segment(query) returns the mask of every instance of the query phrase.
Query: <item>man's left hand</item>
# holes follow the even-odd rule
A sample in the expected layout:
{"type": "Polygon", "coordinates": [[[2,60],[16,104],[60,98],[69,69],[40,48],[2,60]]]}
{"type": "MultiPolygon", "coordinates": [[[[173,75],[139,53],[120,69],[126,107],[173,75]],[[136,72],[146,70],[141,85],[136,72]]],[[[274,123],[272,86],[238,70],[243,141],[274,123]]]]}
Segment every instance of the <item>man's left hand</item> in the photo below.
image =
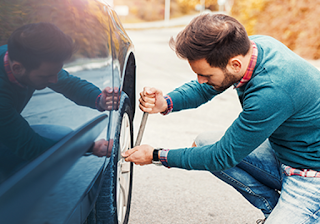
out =
{"type": "Polygon", "coordinates": [[[151,164],[152,162],[153,156],[153,152],[154,148],[152,146],[148,145],[140,145],[142,146],[137,146],[123,153],[122,152],[122,156],[126,158],[125,161],[134,163],[137,165],[144,165],[151,164]]]}
{"type": "Polygon", "coordinates": [[[113,144],[113,139],[108,140],[110,141],[103,140],[105,139],[101,139],[95,142],[92,150],[92,154],[97,155],[95,156],[101,157],[105,156],[110,157],[111,155],[113,144]]]}
{"type": "Polygon", "coordinates": [[[107,87],[102,91],[100,99],[99,106],[105,110],[111,111],[112,110],[118,110],[120,101],[120,97],[119,90],[116,86],[116,88],[107,87]]]}

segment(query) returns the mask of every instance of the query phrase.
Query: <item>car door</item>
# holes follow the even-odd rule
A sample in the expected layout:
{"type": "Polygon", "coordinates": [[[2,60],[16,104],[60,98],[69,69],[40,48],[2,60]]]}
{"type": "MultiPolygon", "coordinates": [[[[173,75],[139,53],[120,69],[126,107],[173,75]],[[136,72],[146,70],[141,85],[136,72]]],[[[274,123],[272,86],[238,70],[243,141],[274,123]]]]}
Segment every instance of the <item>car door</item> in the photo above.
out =
{"type": "MultiPolygon", "coordinates": [[[[46,88],[46,89],[34,92],[32,97],[21,114],[30,126],[54,125],[67,127],[73,130],[71,134],[82,133],[67,142],[66,150],[76,150],[75,157],[65,161],[66,165],[58,162],[54,165],[60,167],[49,167],[51,171],[60,170],[46,175],[53,175],[52,178],[44,179],[42,184],[36,181],[41,186],[41,191],[31,191],[36,200],[20,203],[25,206],[19,217],[14,215],[14,210],[2,217],[1,223],[68,223],[81,222],[90,212],[99,192],[103,171],[110,161],[110,157],[98,157],[89,153],[83,155],[90,147],[94,140],[103,138],[110,144],[110,131],[109,127],[112,123],[112,110],[118,110],[114,107],[101,112],[93,108],[77,105],[61,93],[54,92],[54,88],[46,88]],[[98,121],[97,128],[85,129],[98,121]],[[90,138],[83,136],[92,132],[90,138]],[[73,148],[69,145],[77,145],[79,149],[73,148]],[[75,144],[78,140],[82,144],[75,144]]],[[[71,36],[76,45],[77,50],[63,68],[68,73],[78,79],[84,80],[102,90],[107,88],[113,91],[114,87],[110,27],[110,17],[107,5],[98,1],[88,0],[51,0],[45,1],[29,0],[7,2],[1,6],[2,11],[9,19],[1,22],[7,29],[1,41],[4,45],[10,33],[17,28],[25,24],[43,22],[53,23],[65,33],[71,36]]],[[[27,163],[14,173],[4,179],[0,187],[3,187],[2,196],[6,195],[5,187],[11,180],[19,177],[23,179],[30,174],[31,170],[42,169],[38,164],[50,164],[51,155],[59,152],[63,148],[59,147],[45,152],[35,159],[27,163]]],[[[2,209],[8,201],[2,200],[0,208],[2,209]]],[[[114,98],[111,96],[109,104],[114,105],[114,98]]],[[[23,194],[23,186],[16,189],[23,194]]],[[[19,201],[10,208],[18,208],[19,201]]],[[[118,126],[118,119],[115,119],[114,127],[118,126]]],[[[32,180],[29,180],[28,184],[32,184],[32,180]]],[[[108,148],[114,148],[109,144],[108,148]]]]}

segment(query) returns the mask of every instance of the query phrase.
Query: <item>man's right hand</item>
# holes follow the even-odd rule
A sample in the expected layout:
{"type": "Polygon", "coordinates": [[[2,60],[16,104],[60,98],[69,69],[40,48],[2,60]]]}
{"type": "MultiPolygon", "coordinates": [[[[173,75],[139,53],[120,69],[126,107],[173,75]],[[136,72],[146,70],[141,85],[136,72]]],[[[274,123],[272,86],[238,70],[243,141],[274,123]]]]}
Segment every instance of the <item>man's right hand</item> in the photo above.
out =
{"type": "Polygon", "coordinates": [[[154,88],[148,87],[144,87],[143,91],[140,93],[140,97],[139,102],[140,100],[140,104],[139,106],[142,111],[150,113],[150,114],[155,113],[164,112],[167,108],[168,106],[166,101],[163,95],[162,91],[154,88]]]}

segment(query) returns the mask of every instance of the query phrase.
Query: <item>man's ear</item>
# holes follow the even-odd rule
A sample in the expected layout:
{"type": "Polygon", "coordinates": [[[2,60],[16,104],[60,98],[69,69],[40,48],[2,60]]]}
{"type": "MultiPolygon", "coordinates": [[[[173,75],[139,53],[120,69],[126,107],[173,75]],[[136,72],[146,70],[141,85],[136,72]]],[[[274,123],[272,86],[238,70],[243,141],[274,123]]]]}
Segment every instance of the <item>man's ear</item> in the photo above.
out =
{"type": "Polygon", "coordinates": [[[23,65],[20,62],[14,61],[11,64],[11,69],[14,75],[20,75],[24,74],[26,70],[23,65]]]}
{"type": "Polygon", "coordinates": [[[230,70],[236,73],[239,73],[241,71],[242,65],[243,65],[241,60],[239,58],[235,57],[234,57],[230,59],[228,65],[230,70]]]}

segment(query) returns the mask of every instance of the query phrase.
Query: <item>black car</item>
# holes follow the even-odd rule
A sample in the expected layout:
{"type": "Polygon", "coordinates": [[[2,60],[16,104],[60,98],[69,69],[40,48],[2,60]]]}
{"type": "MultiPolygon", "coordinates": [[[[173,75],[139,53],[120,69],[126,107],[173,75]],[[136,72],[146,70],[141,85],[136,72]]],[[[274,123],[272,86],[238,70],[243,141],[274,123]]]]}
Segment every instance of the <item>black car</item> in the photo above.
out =
{"type": "Polygon", "coordinates": [[[22,168],[8,176],[0,176],[0,224],[16,224],[93,223],[128,223],[132,186],[132,163],[126,163],[120,154],[133,146],[133,133],[132,124],[135,111],[135,58],[132,43],[122,26],[114,10],[103,0],[12,0],[2,2],[0,6],[0,29],[2,34],[0,38],[0,45],[4,45],[12,31],[25,24],[44,22],[53,23],[72,38],[78,48],[66,65],[62,68],[74,76],[87,81],[102,89],[108,88],[110,109],[102,112],[78,105],[59,94],[48,88],[34,92],[32,97],[21,114],[30,125],[61,125],[70,127],[73,131],[48,150],[26,164],[22,168]],[[94,141],[103,138],[108,142],[108,149],[107,156],[100,157],[93,155],[90,149],[94,141]]]}

